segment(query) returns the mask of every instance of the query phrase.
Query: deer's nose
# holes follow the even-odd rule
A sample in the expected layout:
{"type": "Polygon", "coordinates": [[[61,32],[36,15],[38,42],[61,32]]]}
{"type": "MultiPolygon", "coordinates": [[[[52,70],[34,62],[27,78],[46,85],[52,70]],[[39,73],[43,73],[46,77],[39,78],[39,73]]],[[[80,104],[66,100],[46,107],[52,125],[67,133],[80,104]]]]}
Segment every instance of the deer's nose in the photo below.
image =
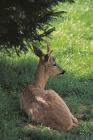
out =
{"type": "Polygon", "coordinates": [[[67,71],[64,70],[59,74],[63,74],[67,71]]]}

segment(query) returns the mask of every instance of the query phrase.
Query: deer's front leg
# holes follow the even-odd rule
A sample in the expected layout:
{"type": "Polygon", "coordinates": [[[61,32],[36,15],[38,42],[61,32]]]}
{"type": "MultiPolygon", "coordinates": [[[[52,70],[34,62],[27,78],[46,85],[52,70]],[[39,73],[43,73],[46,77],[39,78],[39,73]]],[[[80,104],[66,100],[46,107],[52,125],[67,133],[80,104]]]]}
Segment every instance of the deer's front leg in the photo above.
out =
{"type": "Polygon", "coordinates": [[[73,123],[78,124],[78,121],[76,117],[74,117],[71,113],[73,123]]]}
{"type": "Polygon", "coordinates": [[[66,104],[64,100],[63,101],[63,97],[62,99],[58,94],[59,93],[57,93],[53,90],[49,90],[47,91],[48,95],[47,93],[48,100],[50,100],[52,102],[58,103],[61,109],[64,110],[65,110],[66,114],[67,112],[69,117],[70,116],[72,120],[73,124],[77,124],[78,122],[77,118],[75,117],[74,116],[71,112],[69,108],[66,104]]]}

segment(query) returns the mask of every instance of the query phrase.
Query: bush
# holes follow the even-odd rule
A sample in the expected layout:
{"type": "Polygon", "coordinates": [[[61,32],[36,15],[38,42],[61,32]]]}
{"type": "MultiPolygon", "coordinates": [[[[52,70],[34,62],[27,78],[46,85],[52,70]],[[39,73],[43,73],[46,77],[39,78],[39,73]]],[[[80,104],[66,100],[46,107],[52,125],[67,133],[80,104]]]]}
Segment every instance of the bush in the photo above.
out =
{"type": "MultiPolygon", "coordinates": [[[[26,40],[30,39],[30,41],[37,40],[41,41],[43,37],[50,34],[54,29],[55,28],[50,27],[48,23],[51,17],[57,15],[57,12],[54,12],[52,8],[51,9],[52,5],[56,4],[60,1],[60,2],[65,1],[72,1],[74,0],[1,0],[0,5],[0,49],[2,50],[3,48],[7,50],[9,48],[15,48],[17,52],[21,50],[26,51],[27,49],[26,45],[24,44],[24,40],[26,40]],[[38,31],[38,29],[43,31],[41,35],[38,31]]],[[[58,13],[60,13],[59,11],[58,13]]]]}

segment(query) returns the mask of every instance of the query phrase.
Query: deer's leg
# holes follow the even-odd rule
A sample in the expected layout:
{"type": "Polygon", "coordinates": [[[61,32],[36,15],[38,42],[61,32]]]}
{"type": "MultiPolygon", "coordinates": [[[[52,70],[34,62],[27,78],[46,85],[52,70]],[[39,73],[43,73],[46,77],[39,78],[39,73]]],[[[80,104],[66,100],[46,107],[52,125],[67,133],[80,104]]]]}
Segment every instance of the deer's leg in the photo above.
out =
{"type": "Polygon", "coordinates": [[[78,122],[77,118],[72,115],[72,119],[73,123],[78,124],[78,122]]]}
{"type": "Polygon", "coordinates": [[[74,114],[73,116],[69,108],[64,101],[56,92],[52,90],[48,90],[48,95],[47,93],[48,99],[52,102],[53,101],[54,103],[54,101],[60,104],[60,108],[64,108],[68,114],[68,117],[71,117],[72,122],[68,129],[70,129],[74,126],[75,127],[78,122],[77,118],[74,117],[74,114]]]}

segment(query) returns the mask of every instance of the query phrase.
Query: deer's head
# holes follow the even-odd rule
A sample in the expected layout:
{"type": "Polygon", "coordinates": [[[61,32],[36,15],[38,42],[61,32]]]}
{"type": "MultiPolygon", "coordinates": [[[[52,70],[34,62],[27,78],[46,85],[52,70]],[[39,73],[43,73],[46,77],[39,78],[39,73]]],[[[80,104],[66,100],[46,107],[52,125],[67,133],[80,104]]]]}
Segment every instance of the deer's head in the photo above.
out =
{"type": "Polygon", "coordinates": [[[57,63],[56,64],[55,58],[51,55],[52,51],[52,49],[51,51],[49,45],[47,45],[47,54],[44,54],[38,47],[34,46],[33,45],[34,53],[39,57],[40,61],[39,59],[39,65],[41,65],[45,68],[45,72],[50,76],[54,76],[64,74],[65,72],[62,68],[61,69],[57,63]]]}

